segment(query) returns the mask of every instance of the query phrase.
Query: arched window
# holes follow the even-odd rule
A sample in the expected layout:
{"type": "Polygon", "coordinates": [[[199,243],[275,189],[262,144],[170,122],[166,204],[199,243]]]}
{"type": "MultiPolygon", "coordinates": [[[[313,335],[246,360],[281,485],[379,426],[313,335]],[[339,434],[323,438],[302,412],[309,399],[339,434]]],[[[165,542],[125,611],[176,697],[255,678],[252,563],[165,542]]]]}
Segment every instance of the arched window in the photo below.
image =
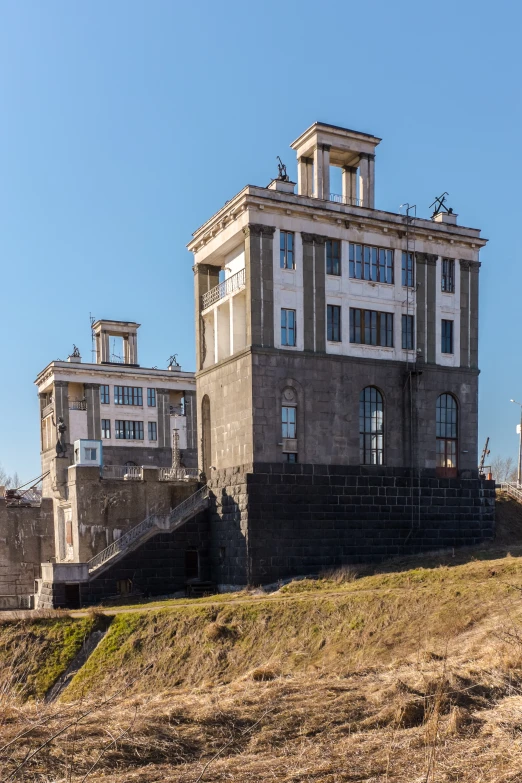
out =
{"type": "Polygon", "coordinates": [[[377,388],[370,386],[363,389],[360,394],[359,414],[360,428],[360,458],[361,464],[383,465],[383,437],[384,429],[383,396],[377,388]]]}
{"type": "Polygon", "coordinates": [[[439,396],[437,400],[436,415],[436,465],[439,472],[448,476],[457,475],[458,435],[458,415],[457,402],[451,394],[445,393],[439,396]]]}

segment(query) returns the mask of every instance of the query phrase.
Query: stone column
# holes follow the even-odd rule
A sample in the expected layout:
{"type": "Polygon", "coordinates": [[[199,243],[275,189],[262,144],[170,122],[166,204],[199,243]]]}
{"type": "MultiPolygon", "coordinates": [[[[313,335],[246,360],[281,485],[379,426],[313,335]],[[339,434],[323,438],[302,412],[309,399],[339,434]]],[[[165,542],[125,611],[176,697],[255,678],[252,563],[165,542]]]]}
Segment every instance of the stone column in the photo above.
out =
{"type": "Polygon", "coordinates": [[[322,144],[323,152],[323,193],[322,197],[325,201],[330,199],[330,145],[322,144]]]}
{"type": "Polygon", "coordinates": [[[158,431],[157,434],[158,440],[157,442],[158,448],[171,448],[170,425],[170,414],[169,391],[168,389],[158,389],[156,390],[157,406],[157,427],[158,431]]]}
{"type": "Polygon", "coordinates": [[[309,158],[302,157],[298,159],[298,194],[305,196],[312,196],[313,190],[313,161],[309,158]]]}
{"type": "Polygon", "coordinates": [[[479,276],[480,262],[470,262],[470,283],[469,287],[470,293],[470,314],[469,325],[470,333],[469,337],[470,353],[470,367],[473,369],[478,369],[478,349],[479,327],[479,276]]]}
{"type": "Polygon", "coordinates": [[[367,206],[373,209],[375,204],[375,154],[368,154],[368,202],[367,206]]]}
{"type": "Polygon", "coordinates": [[[369,164],[368,155],[362,154],[360,158],[359,167],[359,192],[360,206],[369,207],[369,164]]]}
{"type": "Polygon", "coordinates": [[[89,439],[101,440],[101,426],[100,403],[100,384],[94,384],[84,383],[84,393],[86,401],[87,413],[87,435],[89,439]]]}
{"type": "Polygon", "coordinates": [[[197,432],[196,409],[196,391],[185,391],[184,394],[185,405],[184,407],[185,411],[187,434],[187,449],[197,449],[197,432]]]}
{"type": "Polygon", "coordinates": [[[316,352],[325,352],[326,348],[325,291],[325,247],[326,237],[313,234],[302,233],[303,251],[303,322],[304,350],[316,352]]]}
{"type": "MultiPolygon", "coordinates": [[[[55,424],[59,423],[57,418],[62,417],[67,428],[66,435],[66,443],[69,444],[71,435],[70,430],[69,415],[68,382],[55,380],[54,383],[53,397],[54,405],[54,416],[55,424]]],[[[55,429],[54,438],[54,442],[56,442],[57,436],[57,432],[55,429]]]]}
{"type": "Polygon", "coordinates": [[[480,263],[460,259],[460,366],[478,369],[478,315],[479,273],[480,263]]]}
{"type": "Polygon", "coordinates": [[[344,166],[342,172],[342,194],[344,203],[348,204],[355,205],[356,201],[356,175],[357,171],[354,167],[344,166]]]}
{"type": "Polygon", "coordinates": [[[137,336],[134,332],[130,334],[125,336],[124,341],[124,360],[126,364],[138,364],[137,351],[137,336]]]}
{"type": "Polygon", "coordinates": [[[274,343],[273,263],[273,238],[275,227],[256,224],[250,224],[242,230],[246,236],[245,249],[245,278],[247,295],[246,300],[246,319],[247,345],[266,347],[271,347],[274,343]]]}
{"type": "Polygon", "coordinates": [[[205,343],[203,320],[201,315],[203,294],[218,284],[219,280],[219,267],[206,264],[198,264],[193,267],[194,277],[195,303],[196,350],[196,365],[197,369],[202,369],[207,350],[205,343]]]}
{"type": "Polygon", "coordinates": [[[437,255],[425,254],[427,268],[426,281],[426,332],[427,336],[426,355],[426,362],[436,364],[436,358],[436,269],[437,255]]]}

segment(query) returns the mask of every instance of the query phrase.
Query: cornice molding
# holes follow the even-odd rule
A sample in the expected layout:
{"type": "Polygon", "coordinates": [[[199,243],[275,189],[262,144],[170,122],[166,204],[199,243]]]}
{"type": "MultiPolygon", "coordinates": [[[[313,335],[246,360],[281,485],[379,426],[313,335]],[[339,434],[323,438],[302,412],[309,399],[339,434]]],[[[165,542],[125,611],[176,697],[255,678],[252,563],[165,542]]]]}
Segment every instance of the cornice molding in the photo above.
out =
{"type": "Polygon", "coordinates": [[[246,237],[253,235],[254,236],[260,236],[262,235],[273,236],[276,230],[274,226],[270,226],[259,224],[250,223],[242,229],[245,236],[246,237]]]}
{"type": "Polygon", "coordinates": [[[301,232],[302,242],[308,244],[317,244],[321,245],[325,244],[329,237],[322,235],[311,233],[301,232]]]}

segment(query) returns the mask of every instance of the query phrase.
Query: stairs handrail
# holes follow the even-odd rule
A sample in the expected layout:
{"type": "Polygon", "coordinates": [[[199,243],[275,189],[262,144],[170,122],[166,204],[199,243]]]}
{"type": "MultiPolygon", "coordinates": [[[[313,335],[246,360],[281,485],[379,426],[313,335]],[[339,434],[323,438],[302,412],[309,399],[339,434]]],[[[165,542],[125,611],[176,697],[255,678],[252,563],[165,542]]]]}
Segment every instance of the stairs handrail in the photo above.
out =
{"type": "Polygon", "coordinates": [[[200,505],[202,501],[208,499],[209,487],[206,484],[179,504],[167,515],[151,514],[138,524],[125,533],[119,538],[88,561],[88,569],[90,573],[98,568],[119,553],[127,550],[138,540],[155,527],[166,532],[171,532],[192,516],[191,512],[196,513],[195,509],[200,505]],[[162,520],[167,520],[167,524],[162,524],[162,520]]]}
{"type": "Polygon", "coordinates": [[[501,482],[501,490],[505,492],[518,501],[522,503],[522,487],[515,482],[501,482]]]}

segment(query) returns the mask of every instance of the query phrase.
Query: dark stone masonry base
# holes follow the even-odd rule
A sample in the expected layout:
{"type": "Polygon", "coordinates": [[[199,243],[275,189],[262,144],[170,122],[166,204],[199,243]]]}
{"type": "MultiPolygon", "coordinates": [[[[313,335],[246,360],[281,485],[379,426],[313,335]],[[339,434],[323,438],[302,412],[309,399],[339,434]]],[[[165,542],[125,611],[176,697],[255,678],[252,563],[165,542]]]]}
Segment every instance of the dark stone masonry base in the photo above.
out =
{"type": "Polygon", "coordinates": [[[214,472],[209,483],[213,499],[209,513],[212,536],[213,579],[220,584],[263,584],[294,575],[310,574],[347,564],[380,561],[391,557],[445,548],[477,544],[494,536],[495,502],[494,482],[483,481],[469,472],[455,479],[437,477],[434,470],[414,471],[396,468],[276,463],[258,463],[214,472]]]}

